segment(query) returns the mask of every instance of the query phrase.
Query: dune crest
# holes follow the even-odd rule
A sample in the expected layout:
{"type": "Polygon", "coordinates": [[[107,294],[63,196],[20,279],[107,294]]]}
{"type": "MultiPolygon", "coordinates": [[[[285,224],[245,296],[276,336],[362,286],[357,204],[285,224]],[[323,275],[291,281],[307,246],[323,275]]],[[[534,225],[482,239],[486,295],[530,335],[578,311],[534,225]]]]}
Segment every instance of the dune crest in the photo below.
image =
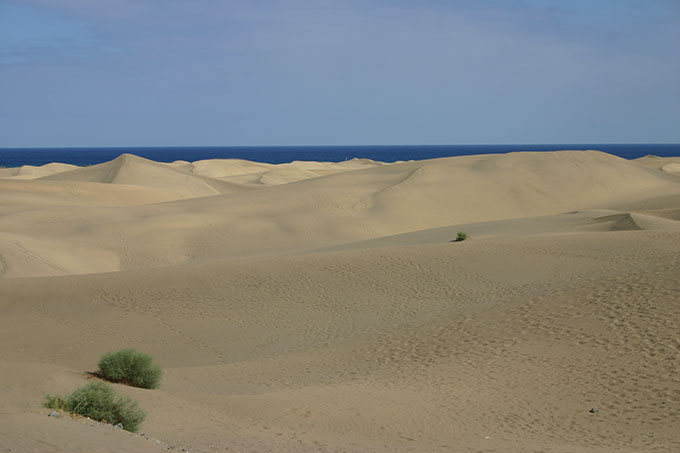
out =
{"type": "MultiPolygon", "coordinates": [[[[204,178],[176,168],[127,155],[105,164],[61,173],[39,180],[47,182],[83,180],[112,184],[123,182],[125,187],[166,188],[174,196],[181,194],[195,198],[139,207],[83,209],[64,206],[59,223],[49,227],[54,214],[38,210],[9,213],[0,220],[2,231],[75,244],[83,241],[105,253],[116,252],[122,270],[171,265],[206,259],[235,259],[240,257],[303,252],[432,228],[526,217],[553,215],[574,210],[611,208],[622,201],[643,203],[660,195],[680,194],[680,185],[674,176],[596,151],[565,151],[546,153],[521,153],[459,157],[376,166],[360,164],[359,168],[286,183],[277,182],[254,190],[242,189],[221,194],[214,193],[216,184],[236,184],[210,178],[212,186],[204,178]],[[84,231],[82,224],[94,226],[84,231]]],[[[290,164],[283,164],[255,177],[263,178],[275,171],[288,172],[290,164]]],[[[323,165],[303,164],[308,168],[327,168],[323,165]]]]}
{"type": "Polygon", "coordinates": [[[162,164],[130,154],[123,154],[110,162],[59,173],[40,178],[46,180],[77,181],[150,187],[167,191],[176,199],[209,196],[224,193],[243,190],[241,187],[201,175],[194,175],[179,168],[162,164]]]}
{"type": "Polygon", "coordinates": [[[51,163],[38,167],[37,166],[27,165],[15,168],[0,168],[0,179],[4,178],[21,179],[34,179],[79,168],[77,166],[69,164],[57,163],[51,163]]]}
{"type": "Polygon", "coordinates": [[[0,445],[18,450],[119,451],[270,451],[297,452],[506,451],[603,452],[680,450],[679,318],[677,312],[680,252],[680,184],[673,161],[651,157],[630,161],[592,150],[469,156],[384,164],[362,159],[336,163],[302,162],[274,165],[232,159],[160,163],[130,155],[84,169],[64,166],[0,170],[0,445]],[[102,353],[130,346],[150,354],[165,371],[160,389],[152,391],[116,385],[117,390],[139,401],[149,415],[141,430],[158,442],[65,416],[54,420],[40,406],[45,393],[64,394],[87,382],[102,353]],[[453,242],[459,232],[468,233],[465,241],[453,242]]]}

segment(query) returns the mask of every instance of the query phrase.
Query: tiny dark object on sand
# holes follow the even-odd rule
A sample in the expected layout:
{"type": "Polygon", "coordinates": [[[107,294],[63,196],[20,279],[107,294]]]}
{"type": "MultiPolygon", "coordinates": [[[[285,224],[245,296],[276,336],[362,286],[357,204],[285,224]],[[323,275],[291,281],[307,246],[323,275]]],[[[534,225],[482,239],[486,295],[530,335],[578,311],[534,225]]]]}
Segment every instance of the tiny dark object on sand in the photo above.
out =
{"type": "Polygon", "coordinates": [[[449,241],[452,242],[459,242],[463,241],[467,239],[467,234],[464,232],[458,232],[457,235],[456,239],[449,241]]]}
{"type": "Polygon", "coordinates": [[[599,411],[598,409],[592,408],[588,411],[591,413],[598,413],[599,411]]]}

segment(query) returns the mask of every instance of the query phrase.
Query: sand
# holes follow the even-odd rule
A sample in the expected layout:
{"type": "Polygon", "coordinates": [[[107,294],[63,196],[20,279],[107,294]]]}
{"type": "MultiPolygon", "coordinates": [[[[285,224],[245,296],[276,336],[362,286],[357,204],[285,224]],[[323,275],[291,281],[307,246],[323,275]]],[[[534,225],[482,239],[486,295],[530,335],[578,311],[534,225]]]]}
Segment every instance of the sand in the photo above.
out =
{"type": "Polygon", "coordinates": [[[629,161],[594,150],[459,157],[387,164],[362,159],[339,163],[301,162],[275,165],[235,160],[159,163],[129,155],[87,169],[55,164],[39,168],[2,169],[0,181],[0,451],[182,451],[436,451],[583,452],[680,450],[680,306],[680,175],[673,171],[676,160],[651,157],[629,161]],[[115,387],[136,399],[149,414],[138,436],[80,419],[50,418],[40,404],[45,393],[67,393],[87,382],[102,353],[129,346],[151,354],[166,372],[160,390],[115,387]],[[470,236],[465,242],[451,242],[461,230],[470,236]]]}

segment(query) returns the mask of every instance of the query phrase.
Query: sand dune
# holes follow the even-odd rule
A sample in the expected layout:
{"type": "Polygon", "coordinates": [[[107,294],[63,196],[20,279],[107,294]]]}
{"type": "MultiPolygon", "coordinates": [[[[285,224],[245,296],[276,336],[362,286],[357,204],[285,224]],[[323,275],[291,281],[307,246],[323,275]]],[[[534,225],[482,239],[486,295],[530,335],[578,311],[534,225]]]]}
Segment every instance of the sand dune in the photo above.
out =
{"type": "Polygon", "coordinates": [[[568,151],[449,158],[389,164],[358,160],[335,164],[301,162],[273,165],[231,160],[160,164],[127,155],[103,165],[67,171],[34,180],[0,179],[0,399],[0,448],[30,451],[150,451],[187,448],[193,451],[551,451],[555,452],[670,451],[680,450],[680,384],[679,380],[680,179],[662,168],[593,151],[568,151]],[[44,393],[66,393],[85,382],[101,354],[127,345],[151,353],[166,371],[161,389],[151,391],[118,386],[118,390],[137,399],[150,415],[141,430],[159,442],[67,417],[51,420],[39,406],[44,393]],[[470,234],[465,242],[450,243],[459,230],[470,234]]]}
{"type": "Polygon", "coordinates": [[[78,167],[74,165],[59,163],[50,163],[39,167],[30,165],[26,165],[15,168],[0,168],[0,178],[25,179],[34,179],[66,171],[77,169],[78,167]]]}
{"type": "Polygon", "coordinates": [[[66,181],[30,180],[0,179],[0,209],[6,209],[11,206],[23,210],[29,206],[42,206],[47,208],[57,206],[103,206],[108,207],[145,205],[180,199],[189,196],[188,192],[181,188],[169,190],[151,186],[111,184],[94,182],[66,181]]]}
{"type": "Polygon", "coordinates": [[[136,156],[128,154],[123,154],[112,161],[106,163],[59,173],[43,177],[44,180],[73,181],[80,181],[150,187],[164,190],[171,195],[173,199],[201,197],[244,190],[242,187],[212,178],[200,175],[194,175],[179,168],[158,163],[136,156]]]}
{"type": "Polygon", "coordinates": [[[650,155],[637,159],[633,162],[651,168],[659,169],[665,172],[673,174],[680,174],[680,157],[662,157],[650,155]]]}
{"type": "MultiPolygon", "coordinates": [[[[553,153],[520,153],[505,155],[475,156],[402,163],[350,171],[252,190],[129,208],[61,207],[57,212],[51,209],[10,212],[0,218],[0,231],[61,243],[72,240],[104,252],[117,254],[119,266],[111,266],[108,271],[180,264],[197,260],[231,258],[301,252],[431,228],[515,218],[556,214],[578,209],[607,208],[623,200],[644,202],[663,195],[680,194],[677,177],[603,153],[574,151],[553,153]]],[[[55,175],[63,179],[77,177],[115,181],[123,162],[127,162],[131,174],[141,176],[151,167],[150,180],[157,176],[156,170],[176,171],[165,166],[123,156],[100,168],[93,167],[55,175]]],[[[31,276],[59,275],[37,263],[31,276]]],[[[58,266],[67,274],[78,271],[58,266]]],[[[25,275],[9,270],[8,276],[25,275]]],[[[158,177],[157,186],[168,181],[158,177]]],[[[14,267],[9,256],[8,269],[14,267]]]]}
{"type": "Polygon", "coordinates": [[[453,241],[459,231],[463,231],[477,239],[507,239],[554,235],[578,234],[584,232],[599,232],[629,230],[647,230],[680,231],[680,215],[675,218],[664,217],[665,211],[655,215],[649,215],[606,210],[584,210],[550,216],[532,217],[448,226],[405,233],[315,250],[315,252],[320,252],[431,244],[440,244],[453,241]]]}
{"type": "Polygon", "coordinates": [[[240,184],[265,185],[278,185],[347,171],[386,165],[369,159],[354,159],[340,163],[328,162],[315,162],[297,161],[287,164],[274,165],[237,159],[213,159],[199,161],[191,163],[179,164],[182,168],[193,173],[240,184]]]}

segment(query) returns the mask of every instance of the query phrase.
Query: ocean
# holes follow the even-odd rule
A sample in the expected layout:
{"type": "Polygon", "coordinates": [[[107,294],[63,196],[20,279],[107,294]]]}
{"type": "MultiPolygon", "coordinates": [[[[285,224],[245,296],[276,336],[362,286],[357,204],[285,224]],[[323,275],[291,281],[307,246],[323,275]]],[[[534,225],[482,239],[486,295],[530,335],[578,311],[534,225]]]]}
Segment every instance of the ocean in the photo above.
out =
{"type": "Polygon", "coordinates": [[[40,166],[52,162],[68,163],[80,166],[93,165],[109,161],[124,153],[130,153],[156,161],[171,162],[177,160],[194,161],[206,159],[218,159],[235,158],[275,164],[291,162],[296,160],[337,162],[355,158],[365,158],[386,162],[405,160],[418,160],[453,156],[504,153],[516,151],[546,151],[570,149],[593,149],[603,151],[629,160],[651,154],[663,157],[680,156],[680,144],[545,144],[515,145],[427,145],[381,146],[237,146],[215,147],[175,147],[59,148],[0,148],[0,167],[16,167],[24,165],[40,166]]]}

